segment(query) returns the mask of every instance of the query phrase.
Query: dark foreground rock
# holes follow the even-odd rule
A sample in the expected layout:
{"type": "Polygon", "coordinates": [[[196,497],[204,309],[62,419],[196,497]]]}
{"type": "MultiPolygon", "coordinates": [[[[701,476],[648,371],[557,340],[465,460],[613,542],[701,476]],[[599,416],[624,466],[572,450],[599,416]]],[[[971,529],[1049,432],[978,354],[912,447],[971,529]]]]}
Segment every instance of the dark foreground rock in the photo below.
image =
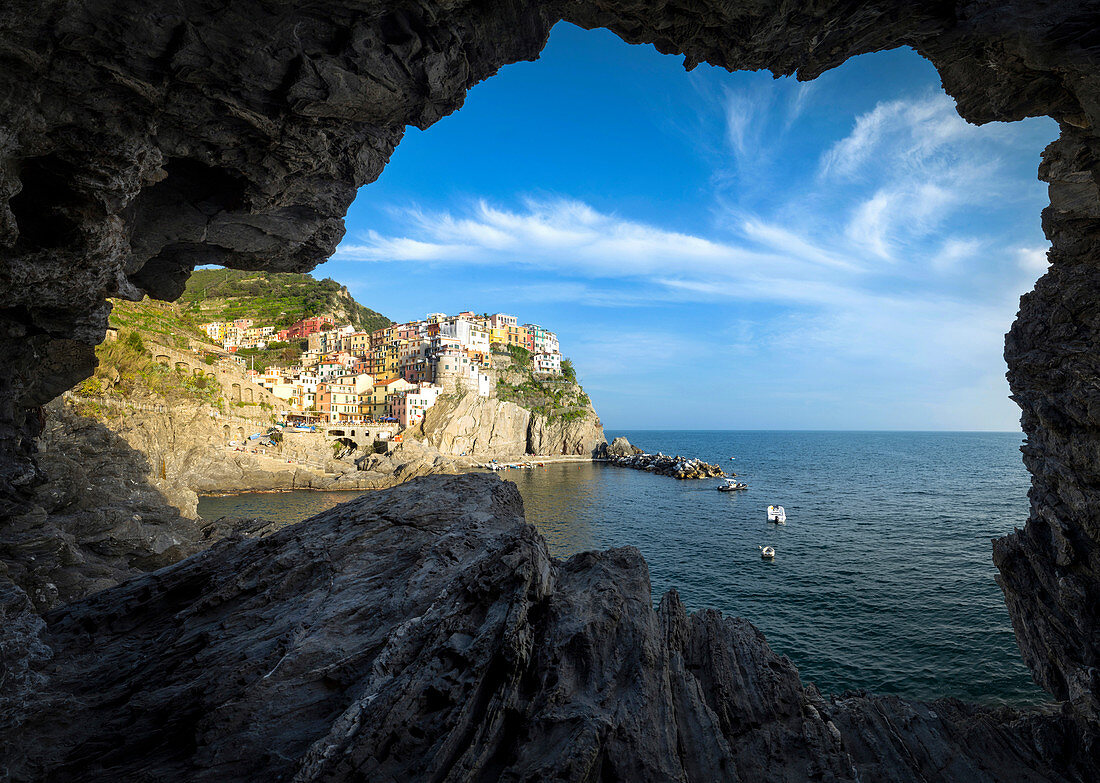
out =
{"type": "Polygon", "coordinates": [[[431,477],[368,495],[260,539],[227,538],[194,557],[39,617],[16,587],[0,589],[0,771],[14,781],[233,780],[336,781],[966,781],[1086,781],[1100,776],[1083,727],[1064,716],[977,708],[950,701],[926,704],[856,694],[828,700],[801,682],[791,662],[774,654],[752,624],[708,610],[688,616],[674,591],[653,611],[646,565],[633,547],[578,555],[564,562],[551,559],[540,536],[525,523],[516,487],[491,476],[431,477]]]}
{"type": "Polygon", "coordinates": [[[9,578],[25,592],[39,613],[112,586],[131,577],[167,566],[203,549],[233,532],[256,537],[272,531],[269,523],[259,520],[237,519],[202,520],[185,516],[176,506],[183,494],[169,481],[159,480],[149,458],[104,424],[80,415],[64,406],[52,406],[41,440],[39,464],[46,481],[35,488],[29,505],[8,516],[0,516],[0,579],[9,578]]]}

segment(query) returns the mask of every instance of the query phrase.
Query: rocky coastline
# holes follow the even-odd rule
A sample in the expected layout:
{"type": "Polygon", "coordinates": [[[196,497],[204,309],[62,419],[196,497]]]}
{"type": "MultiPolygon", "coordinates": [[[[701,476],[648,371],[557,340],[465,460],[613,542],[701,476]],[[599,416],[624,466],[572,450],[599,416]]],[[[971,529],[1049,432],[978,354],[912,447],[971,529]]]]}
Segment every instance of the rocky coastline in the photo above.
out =
{"type": "Polygon", "coordinates": [[[247,531],[224,538],[197,556],[39,615],[20,592],[0,592],[0,615],[10,644],[0,646],[0,665],[14,675],[0,692],[0,768],[15,781],[226,780],[364,781],[717,781],[958,781],[962,783],[1081,781],[1100,777],[1096,757],[1083,742],[1087,729],[1069,714],[970,706],[950,699],[927,703],[855,693],[824,697],[747,621],[710,610],[689,614],[674,591],[654,607],[646,564],[633,546],[553,560],[542,538],[526,523],[516,486],[488,474],[423,478],[355,500],[276,532],[247,531]]]}
{"type": "Polygon", "coordinates": [[[661,453],[651,454],[631,445],[626,438],[617,437],[611,445],[601,451],[600,456],[608,463],[615,466],[645,471],[682,480],[714,478],[723,478],[733,474],[726,474],[719,465],[707,463],[700,459],[669,455],[661,453]]]}

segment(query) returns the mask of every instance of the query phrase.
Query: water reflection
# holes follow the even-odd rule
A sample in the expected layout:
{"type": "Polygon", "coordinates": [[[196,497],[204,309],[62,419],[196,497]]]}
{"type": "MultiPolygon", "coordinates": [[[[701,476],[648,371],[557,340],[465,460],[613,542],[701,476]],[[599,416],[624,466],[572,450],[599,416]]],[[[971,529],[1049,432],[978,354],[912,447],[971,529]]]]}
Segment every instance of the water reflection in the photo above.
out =
{"type": "Polygon", "coordinates": [[[552,464],[542,469],[509,471],[501,475],[517,484],[524,501],[526,517],[545,538],[551,555],[555,557],[567,557],[572,554],[597,548],[597,539],[592,525],[600,523],[596,518],[597,499],[602,495],[601,482],[606,479],[604,466],[587,463],[565,463],[556,465],[552,464]]]}

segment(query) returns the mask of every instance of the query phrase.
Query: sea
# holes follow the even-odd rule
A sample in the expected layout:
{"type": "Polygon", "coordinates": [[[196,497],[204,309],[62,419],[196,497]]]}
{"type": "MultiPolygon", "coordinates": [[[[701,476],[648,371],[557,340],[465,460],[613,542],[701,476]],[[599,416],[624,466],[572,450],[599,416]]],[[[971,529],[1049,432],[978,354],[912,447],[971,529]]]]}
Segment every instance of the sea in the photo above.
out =
{"type": "MultiPolygon", "coordinates": [[[[689,611],[710,607],[749,619],[763,632],[772,648],[798,665],[802,678],[827,694],[858,690],[921,699],[952,697],[985,704],[1034,705],[1051,700],[1033,682],[1020,657],[991,557],[991,540],[1022,526],[1027,519],[1029,478],[1019,452],[1024,437],[1019,433],[923,432],[608,431],[608,438],[621,434],[646,451],[697,457],[736,473],[750,489],[732,493],[715,491],[719,480],[680,480],[600,463],[566,463],[499,474],[517,484],[524,500],[528,520],[540,530],[554,556],[563,558],[585,550],[635,545],[648,561],[655,606],[664,592],[675,587],[689,611]],[[768,524],[765,509],[772,503],[786,507],[786,525],[768,524]],[[760,546],[774,546],[776,559],[763,561],[760,546]]],[[[199,515],[259,517],[293,523],[351,498],[356,492],[297,492],[200,498],[199,515]]]]}

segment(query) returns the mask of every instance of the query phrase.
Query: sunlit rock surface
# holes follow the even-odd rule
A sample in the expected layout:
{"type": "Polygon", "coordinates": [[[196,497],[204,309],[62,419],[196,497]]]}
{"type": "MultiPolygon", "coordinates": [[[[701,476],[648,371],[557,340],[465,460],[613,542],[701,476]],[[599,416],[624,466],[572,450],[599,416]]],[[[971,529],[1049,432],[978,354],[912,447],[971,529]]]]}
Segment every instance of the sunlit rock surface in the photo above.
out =
{"type": "Polygon", "coordinates": [[[1100,770],[1077,743],[1076,727],[1069,718],[979,709],[951,701],[922,704],[853,694],[829,700],[802,685],[792,663],[774,654],[752,624],[708,611],[688,616],[675,593],[668,593],[654,612],[645,562],[633,547],[552,560],[541,537],[524,520],[516,486],[492,476],[431,477],[365,496],[263,539],[227,539],[186,561],[46,614],[43,622],[15,602],[0,603],[25,636],[21,686],[0,693],[1,766],[16,780],[564,781],[860,780],[1035,781],[1095,779],[1100,770]]]}

